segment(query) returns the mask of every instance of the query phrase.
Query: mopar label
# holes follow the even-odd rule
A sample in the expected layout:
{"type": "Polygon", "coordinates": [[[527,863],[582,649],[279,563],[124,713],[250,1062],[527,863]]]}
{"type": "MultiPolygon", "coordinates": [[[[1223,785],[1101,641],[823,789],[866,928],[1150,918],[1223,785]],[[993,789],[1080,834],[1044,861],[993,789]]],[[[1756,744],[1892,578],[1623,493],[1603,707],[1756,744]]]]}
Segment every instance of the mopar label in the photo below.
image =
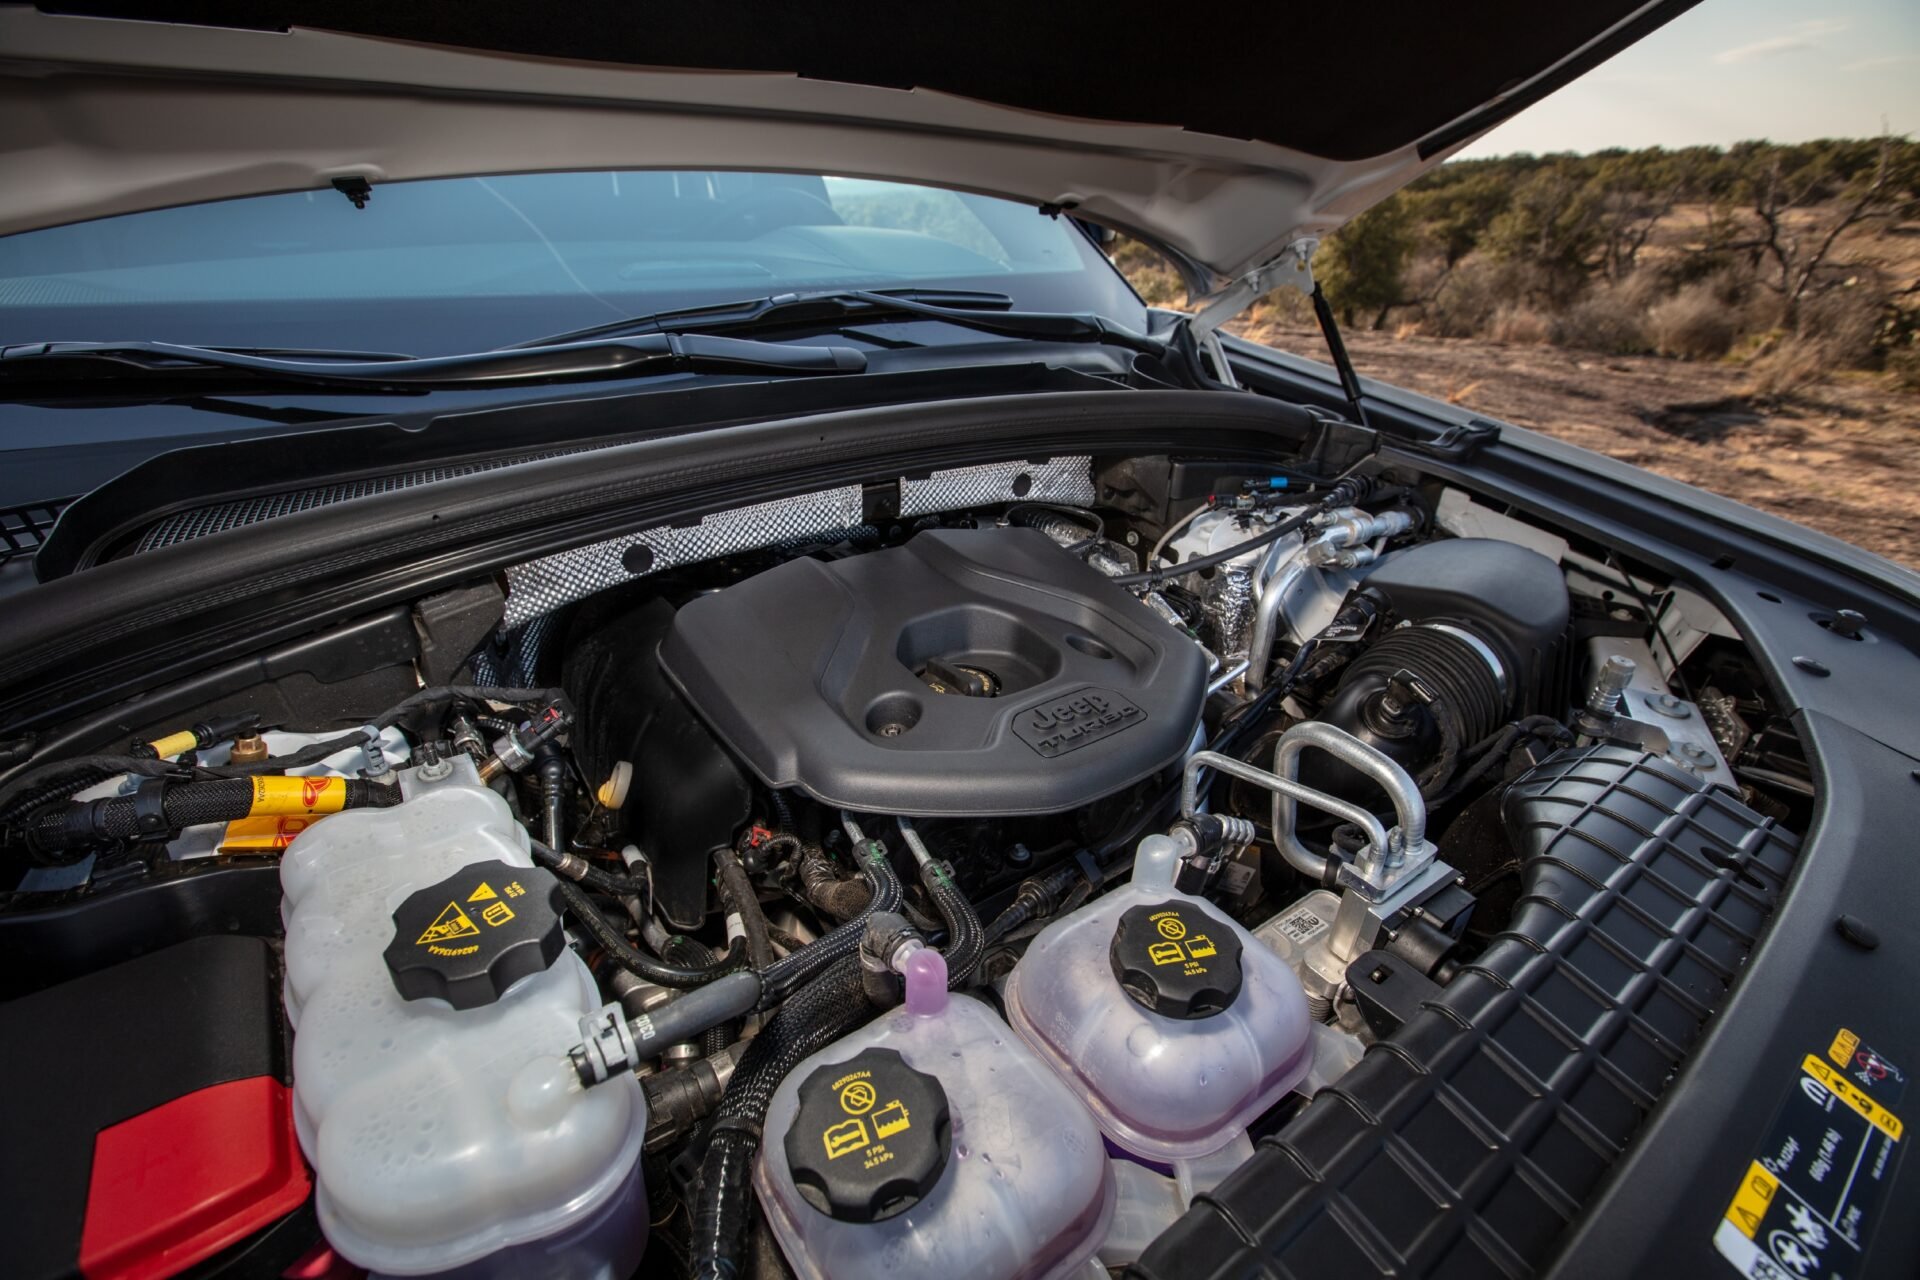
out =
{"type": "Polygon", "coordinates": [[[1013,719],[1014,732],[1041,756],[1051,758],[1059,756],[1121,731],[1146,719],[1145,713],[1125,698],[1109,690],[1088,688],[1020,712],[1013,719]]]}
{"type": "Polygon", "coordinates": [[[1904,1124],[1890,1108],[1904,1092],[1905,1073],[1865,1044],[1854,1030],[1840,1029],[1824,1053],[1805,1054],[1763,1141],[1747,1168],[1712,1237],[1715,1247],[1747,1280],[1845,1280],[1859,1271],[1873,1230],[1887,1209],[1886,1194],[1903,1148],[1904,1124]]]}

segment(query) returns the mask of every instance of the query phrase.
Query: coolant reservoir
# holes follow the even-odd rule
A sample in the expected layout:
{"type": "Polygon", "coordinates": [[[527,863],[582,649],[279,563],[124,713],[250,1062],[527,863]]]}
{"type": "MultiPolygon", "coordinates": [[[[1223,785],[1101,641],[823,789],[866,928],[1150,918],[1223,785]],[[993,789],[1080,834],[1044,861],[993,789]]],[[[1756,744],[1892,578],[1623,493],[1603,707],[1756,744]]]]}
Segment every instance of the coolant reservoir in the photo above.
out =
{"type": "Polygon", "coordinates": [[[631,1075],[582,1090],[565,1059],[581,1035],[579,1020],[602,1006],[592,975],[564,942],[547,872],[535,868],[503,798],[480,784],[471,761],[460,756],[434,781],[411,769],[399,775],[405,799],[398,807],[340,812],[295,838],[281,862],[286,943],[285,1005],[294,1031],[294,1103],[299,1140],[317,1176],[317,1210],[324,1236],[343,1257],[376,1273],[419,1276],[465,1266],[462,1276],[625,1277],[639,1264],[648,1222],[639,1159],[646,1123],[643,1093],[631,1075]]]}
{"type": "Polygon", "coordinates": [[[1249,1123],[1305,1078],[1314,1057],[1303,988],[1283,961],[1204,900],[1172,889],[1179,847],[1168,837],[1153,835],[1140,844],[1131,883],[1051,925],[1036,938],[1008,978],[1004,999],[1015,1030],[1088,1104],[1106,1135],[1126,1151],[1153,1161],[1191,1160],[1226,1147],[1249,1123]]]}
{"type": "Polygon", "coordinates": [[[1087,1263],[1106,1232],[1114,1201],[1113,1181],[1097,1127],[1080,1103],[987,1006],[967,996],[947,996],[944,963],[928,950],[909,960],[907,1004],[803,1061],[773,1094],[755,1177],[760,1199],[787,1259],[802,1280],[948,1280],[1042,1280],[1064,1276],[1087,1263]]]}

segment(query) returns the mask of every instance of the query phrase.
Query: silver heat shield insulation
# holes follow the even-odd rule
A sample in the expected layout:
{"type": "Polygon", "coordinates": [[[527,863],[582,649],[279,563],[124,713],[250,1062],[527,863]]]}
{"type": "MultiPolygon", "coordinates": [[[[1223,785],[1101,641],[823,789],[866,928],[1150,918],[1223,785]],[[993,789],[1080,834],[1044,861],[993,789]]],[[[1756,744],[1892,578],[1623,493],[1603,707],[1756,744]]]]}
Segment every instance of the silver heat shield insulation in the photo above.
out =
{"type": "MultiPolygon", "coordinates": [[[[860,533],[868,526],[863,514],[863,486],[855,484],[774,500],[705,516],[696,526],[658,526],[508,567],[508,596],[501,626],[509,631],[566,604],[662,570],[750,550],[860,533]],[[629,568],[630,551],[642,545],[649,553],[629,568]]],[[[901,518],[1024,500],[1086,505],[1095,498],[1090,455],[1055,457],[1043,462],[1011,461],[937,471],[921,479],[900,477],[898,510],[901,518]]]]}

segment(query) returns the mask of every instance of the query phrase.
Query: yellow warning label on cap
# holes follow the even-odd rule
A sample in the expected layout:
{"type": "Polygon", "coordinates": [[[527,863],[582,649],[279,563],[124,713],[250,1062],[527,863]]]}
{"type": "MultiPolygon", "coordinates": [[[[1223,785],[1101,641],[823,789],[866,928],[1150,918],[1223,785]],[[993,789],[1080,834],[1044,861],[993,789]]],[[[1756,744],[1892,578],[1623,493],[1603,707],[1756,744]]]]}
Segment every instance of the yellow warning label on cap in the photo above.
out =
{"type": "Polygon", "coordinates": [[[482,882],[477,889],[467,896],[466,901],[470,903],[494,899],[498,896],[488,883],[482,882]]]}
{"type": "Polygon", "coordinates": [[[461,937],[479,935],[479,929],[456,902],[449,902],[447,906],[419,938],[415,945],[428,946],[461,937]]]}
{"type": "Polygon", "coordinates": [[[248,816],[300,815],[334,813],[344,809],[346,800],[345,779],[326,775],[310,776],[259,776],[252,779],[253,793],[248,816]]]}

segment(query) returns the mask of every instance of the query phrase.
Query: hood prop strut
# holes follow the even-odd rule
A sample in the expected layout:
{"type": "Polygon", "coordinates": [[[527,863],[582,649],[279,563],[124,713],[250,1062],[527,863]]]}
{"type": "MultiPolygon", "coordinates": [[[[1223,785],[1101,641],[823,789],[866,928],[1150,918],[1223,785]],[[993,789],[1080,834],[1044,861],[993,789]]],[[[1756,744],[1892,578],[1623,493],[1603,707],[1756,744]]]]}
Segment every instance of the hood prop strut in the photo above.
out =
{"type": "MultiPolygon", "coordinates": [[[[1226,368],[1224,352],[1219,348],[1216,330],[1268,292],[1279,287],[1293,287],[1309,298],[1346,398],[1356,421],[1363,427],[1370,426],[1363,405],[1359,379],[1341,337],[1332,309],[1311,272],[1310,259],[1318,244],[1317,238],[1303,237],[1288,243],[1279,255],[1204,299],[1198,311],[1183,323],[1197,346],[1208,351],[1224,372],[1226,368]]],[[[1222,381],[1231,381],[1230,371],[1222,381]]]]}
{"type": "Polygon", "coordinates": [[[1333,311],[1319,284],[1315,281],[1310,296],[1316,317],[1347,400],[1359,425],[1364,428],[1370,428],[1362,400],[1363,395],[1358,376],[1342,339],[1333,311]]]}

